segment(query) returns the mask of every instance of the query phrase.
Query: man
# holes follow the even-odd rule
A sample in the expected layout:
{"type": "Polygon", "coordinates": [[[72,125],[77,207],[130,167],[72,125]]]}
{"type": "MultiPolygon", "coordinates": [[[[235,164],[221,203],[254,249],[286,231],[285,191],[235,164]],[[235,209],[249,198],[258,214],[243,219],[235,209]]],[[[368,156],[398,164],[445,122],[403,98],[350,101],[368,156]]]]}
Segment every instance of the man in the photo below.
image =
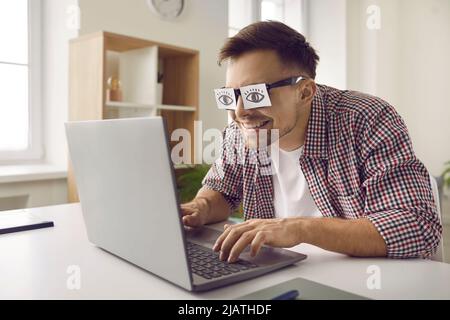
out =
{"type": "Polygon", "coordinates": [[[222,153],[203,180],[203,186],[193,201],[182,205],[184,225],[195,227],[224,220],[243,202],[245,222],[234,225],[225,225],[225,229],[214,245],[214,250],[220,251],[220,260],[236,261],[243,250],[250,245],[252,255],[257,255],[262,245],[291,247],[304,242],[332,251],[354,256],[373,256],[397,258],[428,257],[434,253],[440,241],[442,230],[433,197],[428,172],[414,154],[406,126],[393,107],[379,98],[352,91],[336,89],[314,83],[316,67],[319,57],[301,34],[281,23],[270,21],[252,24],[227,41],[221,50],[219,62],[228,61],[226,84],[221,102],[225,105],[236,105],[229,112],[232,122],[224,129],[222,153]],[[264,130],[278,132],[279,152],[276,169],[273,175],[264,174],[262,161],[248,161],[255,144],[260,148],[257,132],[264,130]],[[270,104],[253,108],[252,103],[258,100],[258,93],[263,97],[266,88],[270,97],[270,104]],[[229,161],[230,154],[244,154],[245,161],[229,161]],[[246,91],[247,85],[266,84],[259,87],[246,91]],[[236,94],[224,96],[230,90],[236,94]]]}

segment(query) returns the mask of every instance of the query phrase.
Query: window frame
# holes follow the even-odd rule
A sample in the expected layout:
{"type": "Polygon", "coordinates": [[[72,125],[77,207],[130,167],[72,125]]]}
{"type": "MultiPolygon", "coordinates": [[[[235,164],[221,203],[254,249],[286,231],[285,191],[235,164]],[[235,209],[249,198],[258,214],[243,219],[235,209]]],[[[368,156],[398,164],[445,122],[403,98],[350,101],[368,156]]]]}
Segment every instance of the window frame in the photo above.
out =
{"type": "MultiPolygon", "coordinates": [[[[300,30],[296,30],[302,33],[305,37],[309,37],[309,17],[308,13],[309,7],[309,0],[295,0],[300,2],[301,11],[300,16],[300,27],[299,25],[300,30]]],[[[249,19],[249,23],[258,22],[256,21],[261,21],[261,4],[263,0],[249,0],[251,7],[249,19]]],[[[239,27],[228,24],[228,34],[229,36],[233,35],[239,31],[239,27]]],[[[287,0],[283,0],[283,6],[285,12],[286,1],[287,0]]],[[[286,17],[284,17],[284,21],[286,24],[286,17]]]]}
{"type": "Polygon", "coordinates": [[[28,93],[29,138],[28,149],[17,151],[12,150],[0,151],[0,165],[24,163],[36,162],[41,161],[43,157],[42,134],[42,99],[41,92],[42,76],[41,72],[42,56],[42,47],[41,43],[42,35],[42,17],[41,15],[42,5],[42,0],[28,0],[28,83],[28,93]]]}

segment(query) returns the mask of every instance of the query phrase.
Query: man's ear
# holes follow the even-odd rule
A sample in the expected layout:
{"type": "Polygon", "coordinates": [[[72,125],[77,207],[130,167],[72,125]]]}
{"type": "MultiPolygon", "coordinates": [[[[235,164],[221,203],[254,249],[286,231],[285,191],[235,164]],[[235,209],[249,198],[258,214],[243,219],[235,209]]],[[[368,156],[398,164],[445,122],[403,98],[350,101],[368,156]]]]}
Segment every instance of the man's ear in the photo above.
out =
{"type": "Polygon", "coordinates": [[[306,79],[301,82],[299,87],[298,96],[299,100],[303,103],[310,103],[313,99],[317,89],[316,85],[313,79],[306,79]]]}

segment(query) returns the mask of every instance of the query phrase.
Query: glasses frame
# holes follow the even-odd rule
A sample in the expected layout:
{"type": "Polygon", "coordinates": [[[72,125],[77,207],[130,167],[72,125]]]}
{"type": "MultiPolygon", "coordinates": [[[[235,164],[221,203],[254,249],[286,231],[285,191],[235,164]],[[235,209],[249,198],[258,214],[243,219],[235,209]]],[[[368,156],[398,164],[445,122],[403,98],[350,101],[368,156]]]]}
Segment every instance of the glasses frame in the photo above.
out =
{"type": "MultiPolygon", "coordinates": [[[[265,84],[268,92],[270,95],[270,90],[276,88],[280,87],[293,85],[297,84],[302,80],[306,80],[307,78],[303,76],[297,76],[288,78],[269,84],[265,84]]],[[[236,102],[237,103],[239,96],[241,96],[240,88],[238,89],[233,89],[235,94],[236,102]]],[[[220,88],[225,90],[225,87],[220,88]]]]}
{"type": "MultiPolygon", "coordinates": [[[[219,108],[220,109],[235,110],[237,107],[238,100],[241,95],[241,89],[252,86],[265,85],[265,86],[267,90],[269,102],[270,104],[270,90],[276,88],[293,85],[298,84],[301,80],[305,80],[309,78],[302,76],[293,76],[295,77],[291,77],[277,81],[273,83],[268,84],[262,83],[249,85],[241,87],[237,89],[222,87],[219,89],[232,89],[234,93],[235,97],[235,104],[233,107],[227,108],[222,108],[218,106],[219,108]]],[[[263,107],[265,106],[260,106],[263,107]]],[[[255,107],[258,108],[260,107],[255,107]]]]}

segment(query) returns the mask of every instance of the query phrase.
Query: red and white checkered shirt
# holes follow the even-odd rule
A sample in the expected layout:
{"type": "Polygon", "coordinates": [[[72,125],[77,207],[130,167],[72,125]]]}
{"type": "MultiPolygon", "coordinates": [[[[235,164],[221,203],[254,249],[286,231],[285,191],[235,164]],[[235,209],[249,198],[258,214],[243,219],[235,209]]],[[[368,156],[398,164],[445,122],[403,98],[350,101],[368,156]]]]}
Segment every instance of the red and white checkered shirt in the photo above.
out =
{"type": "MultiPolygon", "coordinates": [[[[367,218],[372,222],[386,242],[388,258],[429,257],[434,253],[441,239],[442,229],[433,196],[428,172],[422,163],[415,156],[407,129],[402,119],[391,105],[379,98],[353,91],[344,91],[321,85],[320,84],[313,100],[303,153],[299,160],[299,164],[307,181],[312,197],[324,217],[335,217],[348,219],[367,218]]],[[[242,136],[237,124],[233,122],[224,129],[221,154],[203,180],[204,187],[220,192],[234,211],[243,200],[244,219],[274,217],[272,176],[267,171],[266,152],[251,150],[245,146],[242,136]],[[244,160],[239,162],[231,158],[240,156],[244,160]]]]}

